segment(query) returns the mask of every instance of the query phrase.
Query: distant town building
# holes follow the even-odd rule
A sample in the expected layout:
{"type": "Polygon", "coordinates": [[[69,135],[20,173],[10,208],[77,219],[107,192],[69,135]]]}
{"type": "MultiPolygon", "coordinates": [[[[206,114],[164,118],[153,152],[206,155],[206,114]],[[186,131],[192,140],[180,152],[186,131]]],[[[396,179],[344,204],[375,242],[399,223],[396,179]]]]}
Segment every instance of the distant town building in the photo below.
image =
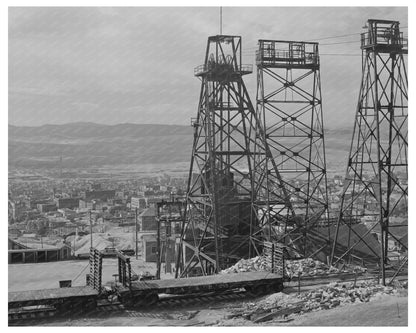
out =
{"type": "Polygon", "coordinates": [[[124,191],[116,191],[115,193],[115,197],[119,199],[124,199],[125,193],[124,195],[124,191]]]}
{"type": "Polygon", "coordinates": [[[155,198],[147,198],[147,205],[150,207],[155,207],[157,203],[161,202],[165,200],[165,201],[169,200],[169,197],[157,197],[155,198]]]}
{"type": "Polygon", "coordinates": [[[71,253],[71,248],[64,244],[58,247],[33,248],[29,248],[26,246],[16,241],[9,238],[8,243],[8,264],[25,263],[33,263],[54,261],[65,260],[70,259],[71,253]]]}
{"type": "Polygon", "coordinates": [[[102,186],[101,187],[101,183],[93,183],[95,184],[90,184],[89,186],[89,190],[92,191],[97,191],[101,190],[102,186]]]}
{"type": "Polygon", "coordinates": [[[57,210],[61,213],[63,217],[70,219],[75,218],[77,214],[74,210],[67,208],[62,208],[57,210]]]}
{"type": "Polygon", "coordinates": [[[131,209],[136,209],[134,208],[143,209],[146,207],[146,200],[143,198],[136,197],[132,197],[131,200],[131,209]]]}
{"type": "Polygon", "coordinates": [[[156,232],[157,230],[156,214],[156,210],[154,207],[150,207],[146,209],[139,215],[139,223],[141,232],[145,231],[149,231],[156,232]]]}
{"type": "Polygon", "coordinates": [[[21,218],[26,211],[26,204],[23,202],[14,202],[9,200],[9,212],[10,218],[11,218],[15,221],[21,218]]]}
{"type": "Polygon", "coordinates": [[[56,218],[50,221],[49,222],[49,228],[52,229],[60,228],[64,227],[67,223],[68,221],[66,219],[62,218],[56,218]]]}
{"type": "Polygon", "coordinates": [[[45,204],[50,203],[50,200],[47,199],[37,200],[29,198],[30,199],[27,199],[25,203],[27,207],[29,207],[31,209],[37,209],[38,204],[45,204]]]}
{"type": "Polygon", "coordinates": [[[56,204],[58,209],[67,208],[71,209],[80,207],[79,206],[79,204],[80,198],[58,198],[54,200],[56,204]]]}
{"type": "Polygon", "coordinates": [[[88,200],[79,200],[79,208],[82,209],[92,210],[96,210],[101,208],[101,202],[98,200],[86,201],[88,200]]]}
{"type": "Polygon", "coordinates": [[[157,260],[157,238],[155,234],[148,234],[142,236],[142,258],[143,258],[145,262],[156,262],[157,260]]]}
{"type": "Polygon", "coordinates": [[[56,211],[57,209],[57,207],[55,203],[44,203],[40,204],[37,204],[37,209],[42,213],[50,212],[52,211],[56,211]]]}
{"type": "Polygon", "coordinates": [[[85,191],[83,197],[84,200],[86,201],[90,201],[96,199],[103,200],[101,201],[106,201],[110,199],[114,199],[115,195],[115,190],[97,190],[92,191],[85,191]]]}

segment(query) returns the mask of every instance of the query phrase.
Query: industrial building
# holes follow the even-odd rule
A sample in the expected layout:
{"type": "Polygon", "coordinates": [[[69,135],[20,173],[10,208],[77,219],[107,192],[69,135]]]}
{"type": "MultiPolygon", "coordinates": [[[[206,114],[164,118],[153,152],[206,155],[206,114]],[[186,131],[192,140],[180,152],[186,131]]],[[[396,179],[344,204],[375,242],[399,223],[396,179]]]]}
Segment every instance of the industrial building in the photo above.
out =
{"type": "Polygon", "coordinates": [[[9,238],[8,243],[9,250],[8,251],[8,264],[25,263],[37,263],[54,261],[67,260],[71,258],[71,248],[65,244],[60,247],[50,247],[45,245],[45,248],[29,248],[24,245],[17,242],[9,238]]]}

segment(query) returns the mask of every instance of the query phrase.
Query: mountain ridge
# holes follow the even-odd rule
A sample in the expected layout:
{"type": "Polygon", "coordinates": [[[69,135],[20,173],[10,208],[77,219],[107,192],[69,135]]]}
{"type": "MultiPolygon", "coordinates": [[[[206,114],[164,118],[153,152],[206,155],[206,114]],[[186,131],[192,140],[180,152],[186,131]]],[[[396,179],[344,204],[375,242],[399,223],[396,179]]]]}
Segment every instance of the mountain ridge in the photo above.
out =
{"type": "MultiPolygon", "coordinates": [[[[100,165],[170,163],[187,162],[191,159],[193,136],[193,128],[187,125],[139,124],[126,123],[111,125],[83,122],[56,125],[50,124],[39,126],[21,126],[9,125],[9,167],[49,168],[59,168],[60,155],[66,168],[80,168],[100,165]]],[[[353,129],[327,129],[325,137],[328,167],[339,168],[347,157],[353,129]]]]}
{"type": "Polygon", "coordinates": [[[192,133],[191,126],[179,125],[140,124],[125,123],[112,125],[101,124],[86,122],[76,122],[78,123],[56,124],[47,124],[39,126],[18,126],[9,124],[8,128],[9,132],[9,137],[18,136],[33,136],[50,135],[74,137],[98,137],[121,136],[155,136],[178,135],[183,135],[192,133]]]}
{"type": "MultiPolygon", "coordinates": [[[[61,136],[70,134],[74,136],[100,137],[101,136],[116,136],[122,132],[124,137],[133,135],[142,136],[156,136],[161,135],[165,136],[170,135],[187,135],[192,132],[192,127],[188,125],[158,124],[145,124],[127,123],[111,124],[113,125],[88,122],[71,122],[73,123],[57,124],[47,124],[36,126],[21,126],[10,124],[8,124],[9,136],[18,135],[26,136],[35,135],[59,135],[61,136]]],[[[324,133],[329,133],[336,132],[342,134],[352,134],[352,128],[348,128],[327,128],[324,133]]]]}

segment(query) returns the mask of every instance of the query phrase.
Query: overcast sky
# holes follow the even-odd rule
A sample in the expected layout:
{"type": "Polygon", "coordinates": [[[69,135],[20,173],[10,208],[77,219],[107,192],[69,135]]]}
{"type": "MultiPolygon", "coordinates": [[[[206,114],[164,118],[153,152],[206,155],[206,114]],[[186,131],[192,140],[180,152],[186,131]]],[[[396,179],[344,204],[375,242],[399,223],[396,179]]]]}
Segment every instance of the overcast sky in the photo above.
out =
{"type": "MultiPolygon", "coordinates": [[[[26,8],[9,8],[9,124],[30,126],[84,121],[108,124],[129,123],[188,124],[196,114],[201,82],[193,76],[193,68],[203,63],[207,36],[219,34],[219,7],[192,8],[188,7],[165,8],[103,8],[26,8]]],[[[399,20],[403,28],[408,26],[407,8],[356,7],[288,8],[275,7],[249,8],[224,7],[223,12],[223,34],[242,35],[243,45],[243,63],[255,64],[254,54],[258,39],[305,40],[315,40],[320,41],[322,93],[325,126],[329,128],[352,127],[360,80],[361,62],[360,51],[359,34],[368,18],[399,20]],[[349,34],[355,35],[330,39],[321,38],[349,34]],[[335,56],[329,54],[348,54],[353,56],[335,56]]],[[[255,101],[256,81],[254,73],[244,77],[253,103],[255,101]]]]}

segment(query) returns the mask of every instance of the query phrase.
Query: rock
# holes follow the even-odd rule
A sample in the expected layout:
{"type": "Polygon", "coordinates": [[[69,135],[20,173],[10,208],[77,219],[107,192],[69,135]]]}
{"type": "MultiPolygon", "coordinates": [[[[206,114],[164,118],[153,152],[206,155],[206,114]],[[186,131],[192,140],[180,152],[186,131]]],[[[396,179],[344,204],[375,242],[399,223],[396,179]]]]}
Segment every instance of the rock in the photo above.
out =
{"type": "Polygon", "coordinates": [[[336,299],[338,300],[334,300],[331,302],[331,306],[334,307],[339,306],[341,304],[340,300],[336,299]]]}

